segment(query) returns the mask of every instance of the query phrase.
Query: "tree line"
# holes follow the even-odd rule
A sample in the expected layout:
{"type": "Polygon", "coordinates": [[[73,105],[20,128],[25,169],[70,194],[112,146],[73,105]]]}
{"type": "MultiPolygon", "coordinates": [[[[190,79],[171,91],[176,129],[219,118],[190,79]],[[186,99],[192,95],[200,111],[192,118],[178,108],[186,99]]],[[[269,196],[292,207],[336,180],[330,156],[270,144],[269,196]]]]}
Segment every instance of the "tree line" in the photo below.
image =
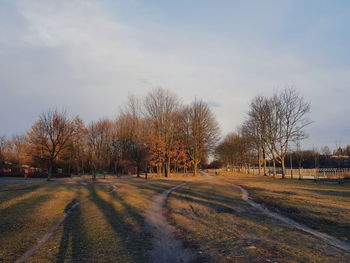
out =
{"type": "Polygon", "coordinates": [[[142,172],[153,172],[161,174],[167,177],[171,172],[190,171],[197,175],[199,165],[209,157],[219,139],[219,127],[215,117],[208,104],[201,100],[196,99],[188,105],[183,104],[178,96],[165,89],[155,89],[142,98],[130,96],[126,104],[115,119],[102,119],[85,124],[83,120],[78,116],[71,118],[66,111],[50,110],[43,112],[27,133],[21,136],[14,136],[9,140],[2,136],[0,138],[0,166],[10,165],[19,167],[25,164],[47,170],[49,180],[55,168],[61,167],[68,173],[90,173],[94,175],[99,172],[109,172],[117,174],[131,172],[135,172],[139,177],[142,172]]]}
{"type": "Polygon", "coordinates": [[[283,179],[286,175],[286,167],[302,167],[306,168],[323,167],[346,167],[350,153],[349,146],[344,148],[338,147],[332,154],[327,146],[321,148],[321,154],[314,150],[301,150],[300,145],[302,140],[306,138],[305,127],[311,123],[309,115],[312,106],[292,87],[287,87],[269,96],[256,96],[251,101],[244,121],[235,132],[231,132],[219,141],[219,127],[214,115],[207,103],[196,99],[188,105],[182,103],[179,97],[167,90],[161,89],[153,90],[143,97],[130,96],[115,119],[102,119],[85,124],[79,115],[71,119],[65,111],[50,110],[42,113],[39,118],[25,135],[15,136],[10,140],[0,135],[0,166],[4,167],[8,164],[19,167],[24,164],[46,169],[50,179],[53,168],[61,167],[68,173],[90,173],[107,172],[118,174],[131,172],[137,174],[153,172],[167,176],[172,172],[191,172],[196,175],[200,165],[206,164],[209,156],[213,154],[215,158],[211,166],[216,168],[226,166],[236,168],[259,167],[259,174],[268,174],[268,167],[272,167],[273,175],[277,176],[277,167],[281,169],[283,179]]]}

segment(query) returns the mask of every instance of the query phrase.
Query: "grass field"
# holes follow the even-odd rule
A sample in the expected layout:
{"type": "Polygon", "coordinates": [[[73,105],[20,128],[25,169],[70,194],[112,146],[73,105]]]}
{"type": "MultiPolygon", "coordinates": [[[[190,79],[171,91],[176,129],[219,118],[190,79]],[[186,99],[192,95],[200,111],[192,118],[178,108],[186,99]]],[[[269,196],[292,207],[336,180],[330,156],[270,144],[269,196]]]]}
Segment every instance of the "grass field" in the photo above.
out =
{"type": "Polygon", "coordinates": [[[176,226],[176,236],[195,252],[198,258],[196,262],[350,262],[350,255],[312,236],[276,220],[258,211],[242,200],[240,190],[232,186],[231,182],[247,189],[252,199],[263,204],[273,210],[320,231],[328,233],[344,241],[349,241],[350,233],[350,184],[316,183],[312,181],[284,180],[264,177],[225,173],[213,179],[180,175],[166,179],[151,175],[149,180],[131,177],[99,179],[97,183],[80,179],[51,181],[36,180],[0,183],[0,262],[13,262],[38,241],[62,216],[75,202],[79,204],[49,240],[27,262],[150,262],[151,237],[144,232],[144,214],[153,196],[186,180],[186,185],[171,193],[166,202],[164,211],[170,223],[176,226]],[[109,185],[104,185],[100,183],[109,183],[117,185],[116,191],[109,185]]]}
{"type": "Polygon", "coordinates": [[[309,226],[317,230],[333,235],[344,241],[350,241],[350,183],[340,184],[336,182],[325,182],[309,180],[302,180],[274,179],[269,177],[257,176],[238,175],[226,174],[231,182],[244,186],[249,192],[253,200],[263,204],[273,211],[279,212],[299,222],[309,226]]]}
{"type": "Polygon", "coordinates": [[[283,208],[283,213],[313,227],[337,236],[345,240],[349,237],[350,209],[349,186],[334,184],[316,184],[312,182],[285,181],[253,176],[227,174],[222,180],[212,180],[192,183],[180,189],[171,195],[167,204],[169,220],[178,228],[178,237],[184,239],[187,245],[201,251],[202,261],[217,262],[349,262],[349,255],[305,233],[271,218],[255,210],[242,200],[240,190],[227,183],[231,181],[248,189],[253,199],[279,211],[283,208]],[[330,191],[334,195],[324,196],[324,191],[330,191]]]}
{"type": "MultiPolygon", "coordinates": [[[[0,262],[12,262],[21,256],[25,251],[36,243],[38,239],[44,235],[49,228],[57,222],[67,208],[75,202],[80,202],[80,205],[75,208],[72,213],[51,239],[28,262],[147,262],[150,248],[149,238],[142,231],[144,209],[148,206],[149,199],[155,194],[164,190],[176,184],[177,180],[148,180],[146,184],[144,179],[126,178],[113,181],[118,186],[117,191],[109,193],[112,187],[108,186],[88,183],[73,183],[58,181],[49,182],[43,181],[38,181],[24,185],[16,183],[0,184],[0,196],[1,200],[0,211],[1,215],[0,220],[0,262]]],[[[101,183],[109,181],[101,179],[101,183]]]]}

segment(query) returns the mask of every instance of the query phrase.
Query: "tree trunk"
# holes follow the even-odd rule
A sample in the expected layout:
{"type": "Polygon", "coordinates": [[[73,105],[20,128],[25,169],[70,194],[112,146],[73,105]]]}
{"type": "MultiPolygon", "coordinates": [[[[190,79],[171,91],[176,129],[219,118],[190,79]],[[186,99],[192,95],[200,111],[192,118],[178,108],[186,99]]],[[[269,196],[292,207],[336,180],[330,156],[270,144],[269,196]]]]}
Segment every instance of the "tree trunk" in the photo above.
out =
{"type": "Polygon", "coordinates": [[[49,165],[48,174],[47,181],[50,181],[52,177],[52,172],[53,164],[51,161],[49,165]]]}
{"type": "Polygon", "coordinates": [[[137,165],[136,170],[136,174],[139,179],[140,176],[140,169],[139,165],[137,165]]]}
{"type": "Polygon", "coordinates": [[[259,170],[258,169],[258,174],[261,175],[261,155],[260,146],[258,149],[258,168],[259,170]]]}
{"type": "Polygon", "coordinates": [[[114,162],[114,173],[117,177],[118,175],[117,162],[114,162]]]}
{"type": "Polygon", "coordinates": [[[198,172],[198,163],[195,161],[193,165],[194,171],[194,177],[198,172]]]}
{"type": "Polygon", "coordinates": [[[164,175],[164,177],[168,177],[168,170],[166,162],[163,167],[164,175]]]}
{"type": "Polygon", "coordinates": [[[277,176],[276,165],[276,161],[274,157],[273,160],[273,176],[274,178],[277,176]]]}
{"type": "Polygon", "coordinates": [[[263,157],[262,155],[263,161],[263,168],[264,176],[266,176],[267,175],[266,170],[266,155],[264,147],[262,149],[262,153],[263,157]]]}
{"type": "Polygon", "coordinates": [[[282,173],[282,179],[285,179],[286,173],[285,163],[285,159],[283,156],[281,159],[282,173]]]}
{"type": "Polygon", "coordinates": [[[95,181],[96,179],[96,171],[95,164],[92,170],[93,175],[92,176],[92,180],[95,181]]]}
{"type": "Polygon", "coordinates": [[[171,171],[170,168],[171,170],[171,165],[170,161],[171,161],[169,157],[167,159],[167,163],[166,167],[167,171],[166,170],[167,176],[169,176],[171,171]]]}
{"type": "Polygon", "coordinates": [[[71,172],[71,160],[68,165],[68,173],[70,176],[71,172]]]}

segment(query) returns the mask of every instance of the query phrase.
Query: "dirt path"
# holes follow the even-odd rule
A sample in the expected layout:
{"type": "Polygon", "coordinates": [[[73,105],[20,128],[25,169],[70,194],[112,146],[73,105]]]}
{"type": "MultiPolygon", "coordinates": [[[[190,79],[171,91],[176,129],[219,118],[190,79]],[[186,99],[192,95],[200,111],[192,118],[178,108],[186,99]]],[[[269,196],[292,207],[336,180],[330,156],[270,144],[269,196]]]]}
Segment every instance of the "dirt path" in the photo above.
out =
{"type": "Polygon", "coordinates": [[[161,263],[168,262],[166,263],[181,262],[189,262],[194,259],[194,255],[189,249],[185,249],[181,241],[175,239],[174,234],[175,228],[169,224],[163,214],[163,207],[166,199],[169,194],[173,191],[187,183],[182,183],[172,188],[167,190],[156,196],[152,199],[150,207],[147,210],[145,214],[145,227],[147,232],[153,236],[152,241],[153,249],[151,253],[151,261],[157,263],[161,263]]]}
{"type": "Polygon", "coordinates": [[[230,183],[231,184],[242,191],[242,199],[248,203],[255,208],[271,217],[281,221],[296,228],[300,230],[308,233],[322,240],[335,247],[343,250],[347,252],[350,252],[350,244],[347,242],[340,240],[333,236],[320,232],[309,227],[299,223],[287,217],[281,215],[277,213],[271,211],[262,205],[257,203],[250,199],[249,198],[249,194],[247,190],[240,186],[230,183]]]}
{"type": "Polygon", "coordinates": [[[15,263],[25,263],[30,257],[34,255],[37,250],[47,242],[52,235],[56,232],[59,227],[66,219],[72,212],[80,203],[78,202],[71,206],[69,210],[65,212],[63,216],[55,225],[51,227],[43,237],[32,247],[25,252],[20,258],[15,261],[15,263]]]}
{"type": "MultiPolygon", "coordinates": [[[[269,210],[261,204],[255,202],[249,198],[249,194],[247,190],[240,186],[233,183],[229,182],[233,186],[239,189],[242,194],[241,198],[253,207],[267,215],[282,222],[314,236],[326,242],[332,246],[347,252],[350,253],[350,243],[340,240],[333,236],[320,232],[309,227],[299,223],[289,218],[277,213],[273,212],[269,210]]],[[[203,176],[208,177],[213,177],[206,173],[201,172],[203,176]]]]}

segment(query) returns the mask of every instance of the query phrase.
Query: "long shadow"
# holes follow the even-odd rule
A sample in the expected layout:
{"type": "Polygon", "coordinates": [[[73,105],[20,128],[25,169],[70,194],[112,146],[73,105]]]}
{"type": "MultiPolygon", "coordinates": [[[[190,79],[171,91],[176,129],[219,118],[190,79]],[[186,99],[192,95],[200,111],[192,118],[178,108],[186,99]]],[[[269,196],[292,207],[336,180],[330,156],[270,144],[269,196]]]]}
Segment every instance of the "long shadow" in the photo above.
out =
{"type": "MultiPolygon", "coordinates": [[[[214,205],[212,206],[219,205],[220,202],[226,205],[231,205],[235,204],[239,202],[243,204],[245,202],[238,196],[237,198],[233,197],[227,197],[222,194],[215,191],[205,188],[198,190],[197,188],[194,192],[191,188],[182,188],[175,190],[177,191],[170,194],[175,197],[177,194],[180,199],[182,197],[178,195],[181,194],[188,196],[186,198],[190,196],[201,199],[202,200],[207,200],[209,201],[214,205]],[[210,192],[211,193],[206,192],[209,190],[210,192]]],[[[208,184],[204,183],[197,183],[196,185],[200,187],[206,186],[208,184]]],[[[200,200],[193,199],[196,201],[200,202],[200,200]]]]}
{"type": "MultiPolygon", "coordinates": [[[[225,196],[225,193],[219,193],[214,189],[206,188],[204,183],[202,183],[191,188],[182,188],[178,189],[174,192],[172,192],[170,197],[180,201],[189,202],[188,207],[183,210],[181,209],[174,212],[190,218],[190,220],[195,220],[197,224],[209,229],[212,228],[213,221],[209,218],[217,214],[229,214],[244,219],[248,222],[260,222],[261,212],[250,209],[249,205],[238,197],[230,196],[225,196]],[[199,210],[195,204],[209,208],[209,213],[207,212],[203,213],[200,208],[199,210]],[[204,186],[205,188],[198,189],[197,187],[201,188],[204,186]]],[[[182,229],[184,234],[177,233],[177,237],[183,240],[185,246],[195,249],[199,249],[200,248],[198,243],[191,239],[187,239],[186,236],[187,229],[176,223],[171,215],[173,208],[169,207],[168,202],[165,206],[169,209],[167,215],[168,220],[177,228],[182,229]]],[[[211,238],[202,237],[202,242],[210,244],[211,238]]],[[[203,255],[198,255],[200,260],[199,262],[207,262],[206,258],[202,258],[203,255]]],[[[208,262],[215,262],[215,259],[208,259],[208,262]]],[[[229,238],[222,243],[233,241],[229,238]]]]}
{"type": "MultiPolygon", "coordinates": [[[[199,189],[196,187],[192,189],[179,189],[175,192],[171,194],[171,198],[175,198],[177,199],[200,204],[215,209],[217,214],[223,208],[230,205],[235,206],[237,201],[241,202],[240,197],[236,198],[230,195],[230,197],[224,193],[218,193],[213,189],[201,189],[202,185],[198,185],[199,189]],[[226,201],[231,200],[230,203],[226,201]]],[[[242,223],[242,230],[246,230],[245,234],[260,237],[262,228],[259,226],[263,225],[265,229],[270,229],[272,223],[274,226],[272,219],[260,212],[254,212],[253,209],[243,210],[243,213],[237,213],[235,209],[231,210],[224,210],[222,212],[236,215],[245,221],[238,220],[236,221],[234,217],[232,218],[233,222],[238,222],[238,225],[234,225],[231,227],[240,227],[242,223]],[[259,225],[256,229],[252,225],[259,225]]],[[[333,232],[331,228],[328,228],[327,231],[321,228],[325,232],[327,232],[332,235],[339,236],[339,238],[349,237],[350,225],[348,224],[346,229],[346,224],[342,225],[334,226],[335,221],[327,227],[334,227],[337,233],[333,232]]],[[[213,221],[205,219],[201,221],[201,214],[192,213],[189,219],[194,221],[198,224],[204,225],[209,229],[212,227],[213,221]]],[[[274,243],[269,242],[261,242],[261,247],[265,249],[268,245],[272,247],[266,250],[276,250],[278,255],[280,253],[287,253],[283,246],[280,248],[275,246],[274,244],[278,244],[276,240],[274,243]]],[[[192,238],[186,241],[188,246],[196,248],[198,246],[192,238]]],[[[318,223],[318,227],[322,227],[323,224],[328,224],[331,222],[317,222],[315,221],[308,224],[318,223]]],[[[184,233],[189,230],[171,221],[177,227],[183,229],[184,233]]],[[[285,241],[291,246],[293,241],[288,239],[287,233],[285,241]]],[[[284,235],[278,237],[278,242],[284,242],[284,235]]],[[[248,261],[251,262],[257,262],[256,254],[252,254],[254,261],[248,261]]],[[[210,238],[206,241],[204,235],[201,242],[210,242],[210,238]]],[[[296,218],[295,220],[308,226],[307,222],[302,222],[296,218]]],[[[223,239],[218,247],[220,248],[221,244],[225,243],[226,239],[223,239]]],[[[240,242],[237,242],[237,249],[240,249],[240,242]]],[[[267,236],[268,238],[272,238],[273,241],[275,236],[267,236]]],[[[310,243],[309,249],[313,248],[312,243],[310,243]]],[[[175,213],[182,213],[181,209],[180,211],[175,211],[175,213]]],[[[211,217],[212,215],[205,214],[206,217],[211,217]]],[[[291,258],[297,258],[291,253],[291,258]]],[[[215,258],[208,261],[215,262],[215,258]]],[[[248,246],[244,244],[243,249],[248,246]]],[[[187,213],[191,209],[187,208],[187,213]]],[[[228,243],[231,247],[232,247],[232,243],[228,243]]],[[[246,239],[250,242],[250,238],[246,239]]],[[[227,225],[227,222],[222,223],[227,225]]],[[[222,231],[225,231],[225,226],[222,231]]],[[[244,239],[242,236],[241,240],[244,239]]],[[[185,214],[184,216],[189,216],[185,214]]]]}
{"type": "Polygon", "coordinates": [[[330,190],[319,190],[305,189],[305,191],[322,195],[330,196],[345,197],[350,197],[350,189],[342,189],[338,191],[330,190]]]}
{"type": "Polygon", "coordinates": [[[8,189],[0,190],[0,192],[4,192],[17,191],[33,190],[35,190],[41,186],[38,185],[33,186],[19,187],[18,187],[14,189],[8,189]]]}
{"type": "Polygon", "coordinates": [[[37,208],[43,203],[51,199],[52,194],[43,193],[38,196],[33,197],[26,199],[15,205],[6,208],[1,210],[0,225],[0,231],[2,236],[13,231],[13,230],[17,230],[21,227],[26,225],[25,218],[33,213],[33,209],[37,208]]]}
{"type": "MultiPolygon", "coordinates": [[[[265,189],[250,187],[244,187],[250,192],[253,199],[258,203],[262,204],[270,210],[281,214],[294,220],[299,223],[303,224],[312,228],[319,231],[324,232],[337,237],[340,239],[347,241],[349,240],[350,232],[350,222],[347,216],[349,212],[349,209],[342,208],[336,207],[337,215],[333,217],[321,217],[319,212],[311,210],[305,208],[301,205],[287,205],[282,198],[278,198],[279,201],[274,201],[274,199],[267,199],[255,192],[270,190],[265,189]]],[[[334,207],[325,205],[317,204],[317,208],[321,209],[330,210],[334,210],[334,207]]],[[[309,191],[310,193],[315,190],[305,189],[297,189],[300,190],[309,191]]],[[[276,193],[273,190],[272,193],[276,193]]],[[[266,192],[265,195],[269,195],[266,192]]]]}
{"type": "MultiPolygon", "coordinates": [[[[81,217],[81,209],[79,204],[74,209],[68,216],[64,222],[63,228],[63,232],[60,243],[56,263],[64,263],[68,256],[67,254],[71,246],[71,253],[70,257],[72,262],[89,262],[89,254],[90,248],[88,244],[88,240],[84,233],[84,226],[81,217]]],[[[67,211],[78,201],[75,199],[73,199],[70,204],[67,205],[65,211],[67,211]]]]}
{"type": "Polygon", "coordinates": [[[130,262],[144,262],[148,261],[148,251],[150,247],[149,237],[144,233],[142,231],[138,232],[135,228],[139,228],[141,229],[143,221],[143,217],[137,210],[137,209],[127,204],[123,199],[119,197],[117,193],[113,192],[113,198],[120,202],[123,208],[121,211],[117,211],[114,206],[114,205],[100,197],[93,186],[91,184],[88,188],[91,194],[91,199],[104,215],[106,219],[115,232],[115,235],[123,241],[124,247],[114,248],[118,251],[115,251],[116,254],[123,254],[122,256],[130,258],[130,262]],[[126,220],[132,218],[137,222],[136,226],[126,220]]]}
{"type": "Polygon", "coordinates": [[[19,198],[27,194],[35,191],[41,187],[43,186],[39,185],[26,186],[20,185],[22,186],[16,185],[9,185],[11,186],[3,187],[0,190],[0,201],[1,203],[5,202],[9,202],[14,199],[19,198]]]}
{"type": "Polygon", "coordinates": [[[175,180],[170,181],[158,180],[159,179],[155,180],[147,181],[140,182],[140,184],[133,182],[130,184],[137,187],[141,189],[151,190],[157,192],[155,193],[160,193],[178,184],[183,183],[183,181],[179,181],[175,180]]]}

